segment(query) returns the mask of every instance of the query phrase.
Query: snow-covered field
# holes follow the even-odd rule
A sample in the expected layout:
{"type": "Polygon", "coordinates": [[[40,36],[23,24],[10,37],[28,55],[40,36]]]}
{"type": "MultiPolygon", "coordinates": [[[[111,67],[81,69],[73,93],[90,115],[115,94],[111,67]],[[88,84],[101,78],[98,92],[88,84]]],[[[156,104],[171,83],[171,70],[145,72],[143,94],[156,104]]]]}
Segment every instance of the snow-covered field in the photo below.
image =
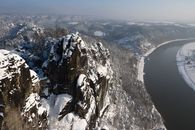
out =
{"type": "Polygon", "coordinates": [[[178,52],[176,56],[177,63],[178,69],[180,73],[189,86],[194,90],[195,90],[195,42],[193,42],[191,43],[185,44],[178,52]]]}
{"type": "Polygon", "coordinates": [[[144,68],[145,60],[144,62],[145,58],[145,57],[149,56],[153,51],[162,46],[166,44],[178,41],[191,40],[195,38],[190,38],[188,39],[178,39],[167,41],[162,43],[157,46],[150,49],[142,56],[141,56],[137,66],[138,70],[137,80],[138,80],[144,83],[144,68]]]}
{"type": "Polygon", "coordinates": [[[94,34],[94,36],[101,37],[105,36],[105,33],[101,31],[95,31],[94,34]]]}

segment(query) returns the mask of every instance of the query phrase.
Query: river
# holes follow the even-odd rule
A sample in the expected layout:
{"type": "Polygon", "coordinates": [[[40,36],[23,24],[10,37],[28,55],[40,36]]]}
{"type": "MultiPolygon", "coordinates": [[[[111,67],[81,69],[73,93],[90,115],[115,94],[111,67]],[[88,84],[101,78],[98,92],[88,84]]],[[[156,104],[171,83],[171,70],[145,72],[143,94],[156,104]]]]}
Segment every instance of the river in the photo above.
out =
{"type": "Polygon", "coordinates": [[[195,91],[194,91],[188,86],[179,73],[176,62],[176,56],[177,52],[182,46],[183,45],[192,41],[176,41],[178,42],[173,42],[162,46],[158,48],[151,54],[145,60],[145,65],[144,70],[145,74],[144,76],[144,80],[147,90],[151,96],[152,99],[157,109],[161,114],[164,119],[165,123],[165,124],[168,130],[195,130],[195,91]]]}

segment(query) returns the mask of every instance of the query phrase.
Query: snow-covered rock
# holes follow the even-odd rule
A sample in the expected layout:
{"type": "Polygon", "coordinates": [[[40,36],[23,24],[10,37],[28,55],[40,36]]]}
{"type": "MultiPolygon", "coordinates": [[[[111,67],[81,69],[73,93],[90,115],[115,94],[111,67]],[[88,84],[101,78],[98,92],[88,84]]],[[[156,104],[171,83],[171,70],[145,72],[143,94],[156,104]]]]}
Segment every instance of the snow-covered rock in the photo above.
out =
{"type": "Polygon", "coordinates": [[[9,51],[1,49],[0,52],[0,80],[7,78],[11,78],[14,73],[20,73],[20,70],[13,71],[16,69],[20,66],[26,62],[19,56],[9,51]]]}
{"type": "MultiPolygon", "coordinates": [[[[20,46],[16,52],[26,59],[28,64],[28,66],[20,56],[21,62],[15,63],[19,66],[14,69],[14,73],[9,73],[8,77],[3,78],[2,82],[0,82],[0,88],[5,88],[4,82],[8,89],[5,91],[11,95],[15,95],[10,99],[19,99],[15,96],[19,97],[21,106],[17,112],[22,114],[17,117],[22,118],[22,125],[28,126],[29,128],[52,129],[73,129],[78,130],[93,129],[107,129],[111,130],[124,129],[145,129],[160,128],[159,125],[162,122],[160,117],[156,111],[152,106],[149,98],[142,84],[131,77],[129,77],[128,83],[135,86],[128,86],[130,90],[130,95],[124,90],[123,82],[118,74],[118,68],[114,68],[114,72],[112,71],[110,59],[110,52],[104,47],[102,43],[91,40],[85,42],[78,33],[65,36],[58,39],[54,38],[46,38],[45,46],[47,46],[51,51],[45,50],[43,52],[45,56],[41,59],[43,74],[40,75],[35,72],[41,72],[40,68],[33,68],[34,61],[41,58],[36,56],[36,49],[33,54],[31,51],[34,41],[30,40],[30,44],[20,44],[20,46]],[[23,93],[18,95],[20,88],[23,93]],[[35,70],[28,70],[30,66],[35,70]],[[13,88],[9,88],[10,81],[13,88]],[[142,120],[143,116],[146,120],[142,120]]],[[[0,110],[6,107],[8,101],[6,101],[6,106],[4,102],[0,103],[0,110]]],[[[0,119],[5,116],[4,111],[1,112],[0,119]]],[[[17,35],[25,34],[26,30],[22,31],[17,35]]],[[[6,58],[1,58],[4,63],[6,58]]],[[[7,54],[6,50],[2,55],[7,54]]],[[[131,76],[136,74],[134,71],[131,76]]],[[[18,58],[14,57],[16,62],[18,58]]],[[[4,67],[3,65],[1,71],[3,71],[4,67]]],[[[4,91],[0,96],[6,93],[4,91]]],[[[11,56],[11,52],[7,55],[11,56]]]]}
{"type": "MultiPolygon", "coordinates": [[[[15,111],[14,110],[19,113],[21,112],[19,111],[22,107],[25,101],[25,97],[27,97],[30,93],[39,91],[39,84],[35,85],[33,85],[39,82],[38,77],[36,77],[36,73],[34,71],[30,70],[24,59],[15,53],[11,51],[3,50],[1,48],[0,53],[0,109],[1,115],[4,115],[4,111],[6,114],[6,119],[11,118],[9,117],[13,115],[8,114],[10,110],[11,111],[15,111]],[[15,109],[18,108],[20,109],[15,109]]],[[[33,97],[38,97],[35,95],[31,94],[27,100],[28,100],[26,105],[25,112],[31,109],[31,105],[38,105],[35,101],[39,99],[33,97]],[[37,99],[36,100],[32,100],[35,99],[37,99]]],[[[4,123],[6,123],[2,126],[11,125],[9,124],[9,120],[5,120],[4,123]]],[[[29,121],[31,120],[29,117],[29,121]]],[[[34,116],[35,115],[31,116],[34,117],[34,116]]],[[[3,117],[5,117],[4,116],[0,116],[3,117]]]]}
{"type": "MultiPolygon", "coordinates": [[[[32,111],[28,109],[30,104],[30,106],[35,106],[37,113],[45,114],[46,109],[47,121],[47,125],[49,129],[62,129],[66,128],[67,129],[82,130],[95,128],[98,124],[97,120],[99,120],[104,113],[103,112],[109,104],[105,99],[108,98],[107,93],[110,81],[112,77],[112,71],[109,59],[109,51],[103,47],[102,43],[85,43],[79,35],[78,33],[74,34],[71,34],[55,40],[47,41],[47,43],[51,42],[52,44],[48,60],[44,62],[43,66],[43,70],[49,81],[46,86],[44,86],[43,92],[47,91],[47,97],[39,97],[37,101],[34,96],[34,100],[30,100],[31,94],[24,107],[24,114],[27,111],[25,110],[32,111]]],[[[33,84],[37,82],[36,75],[32,70],[31,73],[33,81],[33,84]]],[[[33,121],[32,112],[30,115],[30,121],[33,121]]]]}
{"type": "Polygon", "coordinates": [[[32,86],[37,86],[35,85],[39,84],[39,78],[37,74],[34,70],[30,70],[30,74],[32,81],[32,86]]]}

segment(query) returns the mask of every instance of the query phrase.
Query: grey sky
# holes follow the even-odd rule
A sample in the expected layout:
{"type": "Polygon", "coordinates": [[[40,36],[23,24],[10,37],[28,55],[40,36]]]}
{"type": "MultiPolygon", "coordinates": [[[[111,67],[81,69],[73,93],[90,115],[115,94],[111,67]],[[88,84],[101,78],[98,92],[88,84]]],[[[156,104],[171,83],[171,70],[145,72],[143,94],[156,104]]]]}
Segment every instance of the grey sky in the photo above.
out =
{"type": "Polygon", "coordinates": [[[29,13],[46,13],[69,14],[97,15],[115,18],[119,18],[130,19],[128,18],[137,19],[145,19],[166,20],[170,20],[191,21],[195,21],[195,0],[0,0],[0,12],[17,12],[24,13],[22,12],[29,13]]]}

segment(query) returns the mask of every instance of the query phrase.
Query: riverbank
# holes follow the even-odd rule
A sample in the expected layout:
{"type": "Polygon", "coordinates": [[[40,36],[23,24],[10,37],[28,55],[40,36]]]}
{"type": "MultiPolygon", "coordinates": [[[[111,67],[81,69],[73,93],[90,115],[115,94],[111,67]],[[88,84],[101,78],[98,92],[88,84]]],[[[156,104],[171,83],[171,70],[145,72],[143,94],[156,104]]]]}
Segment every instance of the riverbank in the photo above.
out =
{"type": "Polygon", "coordinates": [[[195,99],[195,92],[188,85],[183,79],[179,73],[178,68],[176,62],[176,56],[179,49],[184,45],[190,42],[194,42],[194,40],[187,40],[183,41],[173,42],[170,44],[168,44],[161,47],[157,49],[145,59],[149,59],[148,58],[151,60],[145,60],[144,71],[146,73],[144,76],[144,83],[147,90],[151,97],[154,104],[157,109],[161,114],[164,120],[164,122],[168,130],[195,130],[194,122],[195,118],[195,102],[191,99],[195,99]]]}
{"type": "Polygon", "coordinates": [[[179,72],[182,76],[187,84],[195,91],[195,42],[191,42],[193,43],[189,43],[185,45],[181,48],[180,49],[177,54],[176,57],[177,64],[179,72]]]}
{"type": "Polygon", "coordinates": [[[140,59],[139,59],[137,67],[138,71],[137,80],[138,80],[144,83],[144,68],[145,60],[144,62],[145,58],[146,57],[150,55],[150,54],[158,48],[164,45],[174,42],[179,41],[192,40],[195,38],[190,38],[188,39],[180,39],[170,40],[162,43],[148,50],[144,55],[140,56],[140,59]]]}

